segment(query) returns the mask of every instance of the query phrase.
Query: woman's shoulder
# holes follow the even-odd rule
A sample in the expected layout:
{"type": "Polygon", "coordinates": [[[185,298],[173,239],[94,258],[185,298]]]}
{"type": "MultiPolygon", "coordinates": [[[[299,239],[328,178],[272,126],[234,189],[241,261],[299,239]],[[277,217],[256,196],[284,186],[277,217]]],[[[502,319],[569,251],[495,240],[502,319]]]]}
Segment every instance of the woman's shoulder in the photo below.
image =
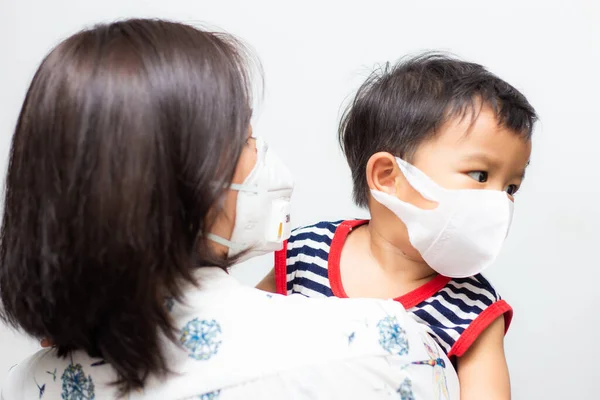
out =
{"type": "Polygon", "coordinates": [[[284,296],[244,287],[238,287],[229,292],[227,297],[204,299],[202,307],[174,308],[172,315],[177,322],[178,343],[191,352],[188,357],[202,359],[218,359],[223,349],[229,349],[228,354],[253,354],[263,360],[269,359],[280,366],[320,358],[344,359],[362,355],[386,355],[389,351],[380,345],[379,337],[395,330],[400,336],[405,332],[414,332],[416,323],[400,303],[389,300],[367,299],[311,298],[300,295],[284,296]],[[286,349],[287,357],[281,358],[281,349],[286,349]],[[356,339],[362,337],[366,339],[347,346],[356,339]],[[196,344],[198,340],[206,342],[196,344]],[[195,354],[202,351],[207,354],[195,354]]]}
{"type": "Polygon", "coordinates": [[[102,396],[115,397],[110,383],[115,377],[114,372],[103,360],[91,358],[82,352],[74,352],[66,357],[59,357],[56,349],[52,348],[39,351],[25,359],[10,370],[2,389],[2,400],[41,399],[70,398],[77,393],[83,394],[85,398],[93,398],[101,392],[102,396]]]}

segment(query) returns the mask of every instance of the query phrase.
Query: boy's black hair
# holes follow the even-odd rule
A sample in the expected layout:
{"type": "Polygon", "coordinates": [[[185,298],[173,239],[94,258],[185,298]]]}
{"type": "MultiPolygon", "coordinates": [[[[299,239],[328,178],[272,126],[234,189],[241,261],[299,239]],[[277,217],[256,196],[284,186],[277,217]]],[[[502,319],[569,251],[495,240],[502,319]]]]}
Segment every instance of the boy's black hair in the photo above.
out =
{"type": "Polygon", "coordinates": [[[522,93],[478,64],[463,61],[449,55],[438,53],[426,53],[403,59],[393,66],[388,65],[372,73],[359,89],[354,99],[343,115],[339,130],[339,140],[352,172],[354,188],[354,202],[362,207],[368,206],[369,192],[366,177],[366,165],[371,156],[380,151],[386,151],[409,161],[420,144],[435,135],[439,128],[450,119],[464,117],[469,113],[475,117],[483,105],[491,106],[496,113],[499,124],[523,136],[524,140],[529,140],[537,117],[534,109],[522,93]]]}

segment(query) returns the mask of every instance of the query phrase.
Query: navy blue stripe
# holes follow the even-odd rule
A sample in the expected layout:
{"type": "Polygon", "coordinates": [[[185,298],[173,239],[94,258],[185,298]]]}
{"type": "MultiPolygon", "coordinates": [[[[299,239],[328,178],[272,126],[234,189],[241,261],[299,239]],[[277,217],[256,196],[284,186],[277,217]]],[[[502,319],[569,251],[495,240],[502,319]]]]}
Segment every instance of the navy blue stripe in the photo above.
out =
{"type": "Polygon", "coordinates": [[[314,226],[317,228],[324,229],[322,228],[327,229],[334,233],[337,228],[344,220],[340,220],[336,221],[326,221],[318,223],[314,226]]]}
{"type": "Polygon", "coordinates": [[[301,231],[313,229],[325,229],[329,230],[332,234],[334,234],[337,228],[337,226],[343,222],[343,219],[342,221],[328,222],[327,221],[318,223],[313,225],[302,227],[292,230],[292,235],[301,231]]]}
{"type": "Polygon", "coordinates": [[[477,274],[474,278],[480,282],[486,287],[489,292],[493,294],[493,295],[498,301],[499,297],[499,296],[495,289],[493,287],[485,277],[481,274],[477,274]]]}
{"type": "Polygon", "coordinates": [[[312,232],[302,232],[298,234],[293,235],[288,239],[288,243],[295,243],[296,241],[309,240],[319,243],[325,243],[330,246],[332,239],[325,235],[320,235],[316,233],[312,232]]]}
{"type": "Polygon", "coordinates": [[[452,297],[446,292],[442,290],[436,294],[444,298],[444,300],[456,307],[458,307],[462,312],[469,313],[473,313],[477,314],[477,315],[483,311],[483,309],[479,307],[475,306],[471,306],[467,304],[461,299],[456,299],[452,297]]]}
{"type": "Polygon", "coordinates": [[[456,313],[449,309],[436,299],[432,300],[434,301],[429,302],[429,305],[455,325],[459,326],[464,325],[469,325],[473,320],[460,318],[456,313]]]}
{"type": "Polygon", "coordinates": [[[450,281],[458,284],[462,284],[466,283],[471,284],[471,285],[489,293],[495,296],[492,292],[494,291],[490,289],[489,283],[487,286],[474,277],[469,277],[471,278],[455,278],[450,281]]]}
{"type": "MultiPolygon", "coordinates": [[[[308,246],[303,246],[296,248],[287,250],[286,256],[288,260],[293,257],[300,255],[300,254],[310,256],[317,257],[326,262],[327,262],[328,258],[328,252],[324,250],[315,248],[308,246]]],[[[300,261],[296,261],[295,264],[296,264],[300,261]]]]}
{"type": "MultiPolygon", "coordinates": [[[[308,298],[311,297],[306,294],[299,291],[294,290],[293,289],[291,293],[294,294],[298,294],[308,298]]],[[[290,288],[289,290],[291,290],[290,288]]]]}
{"type": "Polygon", "coordinates": [[[326,279],[328,279],[328,272],[327,268],[324,268],[318,265],[312,263],[308,263],[301,261],[299,261],[293,264],[295,268],[296,271],[306,271],[311,272],[326,279]]]}
{"type": "Polygon", "coordinates": [[[474,301],[478,300],[485,304],[489,306],[494,302],[488,298],[488,297],[482,294],[477,294],[468,289],[464,287],[456,287],[453,282],[449,282],[446,287],[451,288],[454,292],[462,294],[474,301]]]}
{"type": "Polygon", "coordinates": [[[299,277],[294,280],[293,284],[307,288],[325,295],[329,297],[333,297],[333,294],[331,288],[304,277],[299,277]]]}
{"type": "MultiPolygon", "coordinates": [[[[413,313],[416,315],[428,324],[438,338],[443,341],[451,348],[455,342],[453,338],[447,334],[445,330],[443,329],[443,325],[424,310],[417,310],[413,313]]],[[[453,329],[451,328],[445,328],[448,329],[453,329]]]]}

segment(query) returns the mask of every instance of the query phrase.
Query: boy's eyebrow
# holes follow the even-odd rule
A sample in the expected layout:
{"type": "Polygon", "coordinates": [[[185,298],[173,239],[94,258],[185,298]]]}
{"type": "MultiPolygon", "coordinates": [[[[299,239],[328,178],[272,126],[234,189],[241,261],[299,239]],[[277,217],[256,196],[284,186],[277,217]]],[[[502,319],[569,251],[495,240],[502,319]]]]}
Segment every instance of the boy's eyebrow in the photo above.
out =
{"type": "MultiPolygon", "coordinates": [[[[472,153],[462,157],[462,161],[477,161],[485,163],[493,167],[497,167],[500,163],[499,160],[494,159],[485,153],[481,152],[472,153]]],[[[524,168],[520,173],[516,174],[522,181],[526,175],[526,170],[530,163],[530,160],[528,160],[524,168]]]]}
{"type": "Polygon", "coordinates": [[[472,153],[467,155],[463,157],[462,158],[463,161],[478,161],[483,162],[489,165],[496,166],[498,166],[499,162],[499,161],[494,159],[485,153],[481,152],[475,152],[477,153],[472,153]]]}

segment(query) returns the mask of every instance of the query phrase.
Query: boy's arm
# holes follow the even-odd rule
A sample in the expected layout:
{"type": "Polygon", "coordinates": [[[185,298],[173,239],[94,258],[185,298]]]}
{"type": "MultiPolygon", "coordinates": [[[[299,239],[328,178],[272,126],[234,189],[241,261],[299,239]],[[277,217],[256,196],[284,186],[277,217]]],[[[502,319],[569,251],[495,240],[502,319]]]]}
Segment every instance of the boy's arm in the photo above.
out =
{"type": "Polygon", "coordinates": [[[457,369],[460,385],[461,400],[507,400],[511,399],[509,374],[504,352],[505,319],[501,315],[485,329],[465,354],[457,360],[457,369]]]}
{"type": "Polygon", "coordinates": [[[264,291],[273,293],[277,293],[276,283],[275,276],[275,270],[274,268],[257,284],[256,288],[264,291]]]}

